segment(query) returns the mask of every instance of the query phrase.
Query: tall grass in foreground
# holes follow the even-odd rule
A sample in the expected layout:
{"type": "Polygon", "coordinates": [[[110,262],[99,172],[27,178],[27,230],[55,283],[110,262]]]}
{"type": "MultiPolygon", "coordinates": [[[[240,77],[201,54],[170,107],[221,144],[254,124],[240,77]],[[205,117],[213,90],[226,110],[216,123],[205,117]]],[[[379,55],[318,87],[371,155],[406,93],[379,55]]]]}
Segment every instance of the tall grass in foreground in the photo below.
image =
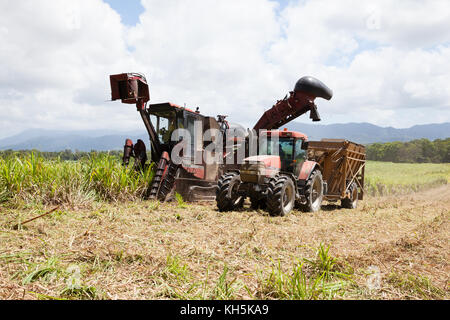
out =
{"type": "Polygon", "coordinates": [[[326,247],[320,243],[315,259],[304,259],[295,263],[290,271],[284,271],[279,260],[278,264],[272,267],[272,271],[264,277],[260,277],[259,282],[259,289],[257,293],[257,298],[292,299],[296,300],[327,299],[331,299],[338,295],[343,295],[351,284],[351,278],[352,270],[344,270],[337,259],[329,254],[329,250],[330,246],[326,247]]]}
{"type": "Polygon", "coordinates": [[[63,203],[74,204],[81,204],[95,200],[117,201],[127,199],[133,199],[143,196],[153,176],[153,171],[151,167],[141,172],[136,172],[131,166],[127,168],[122,166],[118,158],[105,154],[98,155],[94,154],[80,161],[45,160],[37,154],[31,153],[30,155],[19,157],[13,156],[5,158],[0,158],[0,203],[10,201],[40,202],[44,204],[59,204],[63,203]]]}
{"type": "Polygon", "coordinates": [[[424,163],[416,164],[383,162],[367,161],[366,167],[365,188],[368,195],[376,196],[394,194],[402,194],[415,192],[447,184],[450,180],[450,164],[440,164],[424,163]]]}

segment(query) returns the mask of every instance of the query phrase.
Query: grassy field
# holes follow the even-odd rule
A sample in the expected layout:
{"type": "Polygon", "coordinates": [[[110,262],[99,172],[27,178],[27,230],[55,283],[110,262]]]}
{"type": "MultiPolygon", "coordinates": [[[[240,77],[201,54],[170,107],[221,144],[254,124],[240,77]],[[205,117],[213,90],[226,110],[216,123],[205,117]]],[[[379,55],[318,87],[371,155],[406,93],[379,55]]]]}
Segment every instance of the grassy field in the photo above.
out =
{"type": "Polygon", "coordinates": [[[131,167],[126,168],[121,165],[118,158],[104,154],[98,155],[94,154],[87,158],[79,161],[46,160],[32,152],[28,157],[16,157],[0,158],[0,202],[11,202],[18,205],[27,204],[64,204],[73,206],[88,205],[94,201],[111,201],[134,200],[140,198],[146,190],[148,183],[152,178],[153,173],[150,166],[145,172],[136,173],[131,167]]]}
{"type": "Polygon", "coordinates": [[[368,161],[366,171],[365,187],[369,195],[376,196],[383,195],[402,194],[419,191],[447,184],[450,180],[450,164],[438,164],[426,163],[418,164],[396,163],[368,161]]]}
{"type": "Polygon", "coordinates": [[[218,213],[213,203],[188,204],[181,201],[163,204],[140,200],[151,172],[136,174],[121,167],[116,159],[100,156],[78,162],[48,161],[36,157],[0,160],[0,299],[316,299],[449,299],[449,248],[448,244],[450,207],[449,164],[399,164],[368,162],[366,173],[369,196],[355,210],[341,209],[334,205],[326,205],[316,214],[295,211],[285,217],[271,218],[266,212],[251,210],[248,205],[240,212],[218,213]],[[56,208],[55,212],[22,226],[17,224],[56,208]]]}

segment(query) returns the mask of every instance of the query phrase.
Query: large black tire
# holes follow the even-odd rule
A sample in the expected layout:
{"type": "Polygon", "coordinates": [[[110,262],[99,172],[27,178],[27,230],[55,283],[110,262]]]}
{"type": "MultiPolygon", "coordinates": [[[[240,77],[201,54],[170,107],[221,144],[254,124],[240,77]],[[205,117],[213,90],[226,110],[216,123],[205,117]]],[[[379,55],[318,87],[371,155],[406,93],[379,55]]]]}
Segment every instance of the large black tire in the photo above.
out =
{"type": "Polygon", "coordinates": [[[350,198],[347,198],[341,199],[341,207],[349,209],[355,209],[357,208],[358,198],[358,192],[357,185],[354,181],[349,188],[350,194],[350,198]]]}
{"type": "Polygon", "coordinates": [[[306,203],[300,205],[300,209],[305,212],[316,212],[320,210],[323,198],[323,180],[321,172],[316,169],[310,176],[305,185],[304,194],[306,199],[306,203]]]}
{"type": "Polygon", "coordinates": [[[284,216],[290,212],[294,208],[295,202],[295,198],[296,192],[294,183],[290,177],[284,176],[276,176],[269,182],[268,190],[267,209],[270,215],[275,216],[284,216]]]}
{"type": "Polygon", "coordinates": [[[241,182],[239,173],[234,172],[224,174],[219,180],[218,185],[216,191],[216,201],[219,211],[223,212],[228,211],[232,211],[237,210],[243,207],[243,203],[246,197],[238,195],[236,191],[239,186],[241,182]]]}

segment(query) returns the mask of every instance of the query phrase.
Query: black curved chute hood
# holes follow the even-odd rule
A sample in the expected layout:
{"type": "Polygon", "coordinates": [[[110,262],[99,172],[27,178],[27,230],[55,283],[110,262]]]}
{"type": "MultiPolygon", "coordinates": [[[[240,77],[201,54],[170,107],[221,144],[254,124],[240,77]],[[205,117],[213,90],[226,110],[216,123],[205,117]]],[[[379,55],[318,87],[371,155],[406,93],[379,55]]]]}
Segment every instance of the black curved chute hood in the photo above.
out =
{"type": "Polygon", "coordinates": [[[319,97],[324,99],[329,100],[333,97],[333,91],[329,88],[321,81],[313,77],[309,76],[305,76],[300,79],[295,85],[294,92],[301,92],[315,97],[319,97]]]}

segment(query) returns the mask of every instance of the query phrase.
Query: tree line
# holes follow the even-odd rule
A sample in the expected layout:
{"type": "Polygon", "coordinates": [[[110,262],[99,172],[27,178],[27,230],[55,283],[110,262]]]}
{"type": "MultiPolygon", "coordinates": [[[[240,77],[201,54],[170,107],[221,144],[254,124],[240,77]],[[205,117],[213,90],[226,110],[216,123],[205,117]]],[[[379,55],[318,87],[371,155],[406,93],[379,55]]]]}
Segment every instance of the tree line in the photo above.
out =
{"type": "Polygon", "coordinates": [[[450,163],[450,138],[440,139],[432,141],[425,139],[420,139],[407,142],[374,143],[366,146],[366,155],[368,160],[393,162],[404,163],[450,163]]]}
{"type": "MultiPolygon", "coordinates": [[[[450,138],[440,139],[432,141],[425,139],[420,139],[407,142],[374,143],[366,146],[367,160],[393,162],[416,163],[450,163],[450,138]]],[[[89,152],[66,150],[59,152],[43,152],[34,150],[32,151],[26,150],[20,151],[6,150],[0,152],[0,156],[4,157],[28,155],[32,152],[41,156],[46,159],[56,159],[76,161],[87,158],[95,154],[109,154],[121,158],[123,153],[119,150],[111,151],[94,151],[89,152]]]]}

